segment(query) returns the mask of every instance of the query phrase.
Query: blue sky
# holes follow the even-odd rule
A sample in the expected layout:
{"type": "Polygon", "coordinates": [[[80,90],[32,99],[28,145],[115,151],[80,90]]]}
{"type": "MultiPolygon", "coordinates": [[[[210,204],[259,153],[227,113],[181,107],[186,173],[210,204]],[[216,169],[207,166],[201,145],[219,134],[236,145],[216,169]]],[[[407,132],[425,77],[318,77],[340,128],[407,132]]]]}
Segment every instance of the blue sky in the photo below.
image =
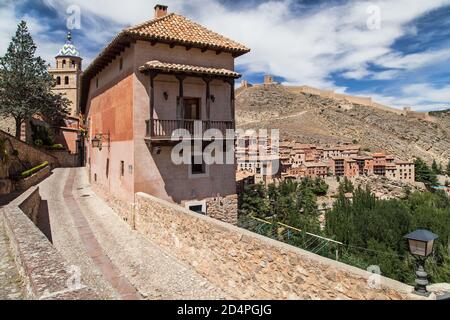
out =
{"type": "MultiPolygon", "coordinates": [[[[353,94],[373,97],[376,101],[399,108],[410,105],[416,110],[430,110],[447,108],[450,104],[450,0],[384,0],[362,1],[338,0],[331,1],[295,0],[264,1],[250,0],[245,1],[219,0],[159,0],[169,6],[169,11],[182,14],[214,30],[241,42],[252,48],[252,53],[237,59],[237,68],[249,82],[261,82],[263,74],[273,74],[279,82],[306,85],[353,94]]],[[[68,8],[73,5],[80,9],[81,28],[73,30],[75,44],[88,64],[116,33],[125,27],[153,18],[153,7],[159,1],[145,0],[110,1],[105,0],[2,0],[0,4],[0,54],[3,54],[19,20],[25,18],[39,47],[39,52],[50,64],[64,42],[67,30],[68,8]]]]}

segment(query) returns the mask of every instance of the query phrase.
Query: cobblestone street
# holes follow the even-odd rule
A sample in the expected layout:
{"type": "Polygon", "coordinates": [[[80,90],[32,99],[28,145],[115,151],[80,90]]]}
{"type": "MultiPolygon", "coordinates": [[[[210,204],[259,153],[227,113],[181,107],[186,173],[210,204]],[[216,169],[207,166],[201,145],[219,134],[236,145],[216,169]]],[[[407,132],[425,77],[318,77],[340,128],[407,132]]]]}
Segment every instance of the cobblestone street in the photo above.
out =
{"type": "Polygon", "coordinates": [[[95,289],[103,299],[225,299],[230,297],[198,274],[190,267],[172,257],[169,253],[156,246],[142,236],[133,231],[100,199],[93,193],[89,185],[85,169],[55,169],[53,175],[41,184],[41,197],[48,202],[50,220],[53,242],[55,246],[71,264],[80,268],[82,281],[95,289]]]}

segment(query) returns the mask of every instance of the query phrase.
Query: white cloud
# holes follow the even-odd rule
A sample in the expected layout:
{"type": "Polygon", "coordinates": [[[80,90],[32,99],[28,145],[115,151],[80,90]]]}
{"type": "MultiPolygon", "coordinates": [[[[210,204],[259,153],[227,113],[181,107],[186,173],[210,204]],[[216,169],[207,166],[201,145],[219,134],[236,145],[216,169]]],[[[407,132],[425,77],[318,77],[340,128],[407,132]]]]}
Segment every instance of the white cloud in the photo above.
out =
{"type": "MultiPolygon", "coordinates": [[[[252,48],[252,52],[238,59],[237,63],[249,73],[268,73],[285,78],[287,84],[303,84],[340,91],[346,91],[344,87],[337,87],[330,76],[337,73],[350,79],[374,79],[381,80],[392,79],[406,70],[413,70],[450,58],[450,50],[427,51],[406,55],[391,49],[396,40],[407,34],[413,35],[418,31],[410,23],[422,15],[445,5],[450,5],[450,0],[384,0],[362,1],[350,0],[344,3],[317,6],[307,12],[293,12],[294,0],[269,1],[239,10],[234,10],[224,6],[217,0],[166,0],[162,3],[169,5],[169,11],[181,13],[218,32],[243,43],[252,48]],[[369,30],[366,23],[371,16],[367,10],[370,5],[380,8],[381,23],[379,30],[369,30]],[[388,69],[375,73],[369,69],[369,65],[376,65],[388,69]]],[[[153,18],[153,7],[160,1],[140,0],[129,0],[124,3],[113,3],[109,0],[41,0],[64,17],[68,6],[74,4],[80,6],[83,19],[82,31],[86,41],[102,46],[121,28],[153,18]],[[109,26],[105,29],[105,20],[109,26]]],[[[51,40],[41,37],[39,43],[47,55],[54,49],[51,40]]],[[[0,20],[0,36],[2,34],[5,23],[0,20]]],[[[407,90],[401,94],[411,95],[407,90]]]]}
{"type": "Polygon", "coordinates": [[[401,91],[399,96],[395,97],[378,94],[374,94],[370,92],[360,93],[363,95],[371,96],[373,100],[379,103],[399,109],[403,109],[405,107],[412,107],[413,110],[418,111],[429,111],[433,110],[446,109],[450,108],[450,85],[437,88],[429,84],[423,83],[419,83],[417,84],[412,84],[406,85],[400,88],[401,91]]]}
{"type": "Polygon", "coordinates": [[[450,49],[441,49],[443,50],[428,51],[406,55],[401,55],[403,54],[397,52],[388,54],[381,57],[375,63],[386,68],[401,69],[412,70],[424,67],[425,66],[450,59],[450,49]]]}
{"type": "Polygon", "coordinates": [[[5,3],[0,5],[0,39],[3,39],[0,42],[0,55],[4,55],[2,54],[6,51],[9,43],[8,38],[9,40],[14,33],[16,29],[16,24],[17,26],[14,10],[14,6],[12,1],[8,1],[5,3]]]}

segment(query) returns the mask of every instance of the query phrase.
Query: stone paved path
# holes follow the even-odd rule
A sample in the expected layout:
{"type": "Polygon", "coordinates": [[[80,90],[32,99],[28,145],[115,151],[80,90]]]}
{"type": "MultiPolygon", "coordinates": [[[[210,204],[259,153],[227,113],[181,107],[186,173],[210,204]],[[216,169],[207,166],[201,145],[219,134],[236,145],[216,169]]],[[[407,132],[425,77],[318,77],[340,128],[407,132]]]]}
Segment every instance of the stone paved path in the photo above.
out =
{"type": "Polygon", "coordinates": [[[92,191],[88,182],[85,168],[75,169],[56,169],[51,177],[41,184],[41,194],[43,199],[48,201],[51,228],[54,245],[70,263],[80,268],[82,278],[84,283],[96,289],[103,299],[135,299],[139,297],[150,299],[226,299],[230,297],[197,273],[190,267],[181,262],[131,229],[100,199],[92,191]]]}
{"type": "Polygon", "coordinates": [[[0,300],[19,300],[23,298],[23,285],[15,263],[12,258],[9,248],[9,241],[5,233],[3,223],[0,219],[0,300]]]}

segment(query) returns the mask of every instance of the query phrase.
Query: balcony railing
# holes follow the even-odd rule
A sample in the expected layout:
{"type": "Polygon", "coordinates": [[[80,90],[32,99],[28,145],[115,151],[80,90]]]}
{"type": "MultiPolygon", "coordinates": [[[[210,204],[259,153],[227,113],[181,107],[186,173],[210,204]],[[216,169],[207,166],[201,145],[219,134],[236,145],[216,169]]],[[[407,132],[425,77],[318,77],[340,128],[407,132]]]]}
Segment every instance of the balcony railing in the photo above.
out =
{"type": "Polygon", "coordinates": [[[171,139],[173,134],[175,130],[181,129],[185,129],[190,135],[194,137],[198,137],[202,138],[205,132],[210,129],[216,129],[220,131],[223,135],[225,137],[227,130],[234,129],[234,121],[214,121],[192,120],[165,120],[156,119],[152,120],[146,120],[146,134],[147,138],[158,139],[171,139]]]}

